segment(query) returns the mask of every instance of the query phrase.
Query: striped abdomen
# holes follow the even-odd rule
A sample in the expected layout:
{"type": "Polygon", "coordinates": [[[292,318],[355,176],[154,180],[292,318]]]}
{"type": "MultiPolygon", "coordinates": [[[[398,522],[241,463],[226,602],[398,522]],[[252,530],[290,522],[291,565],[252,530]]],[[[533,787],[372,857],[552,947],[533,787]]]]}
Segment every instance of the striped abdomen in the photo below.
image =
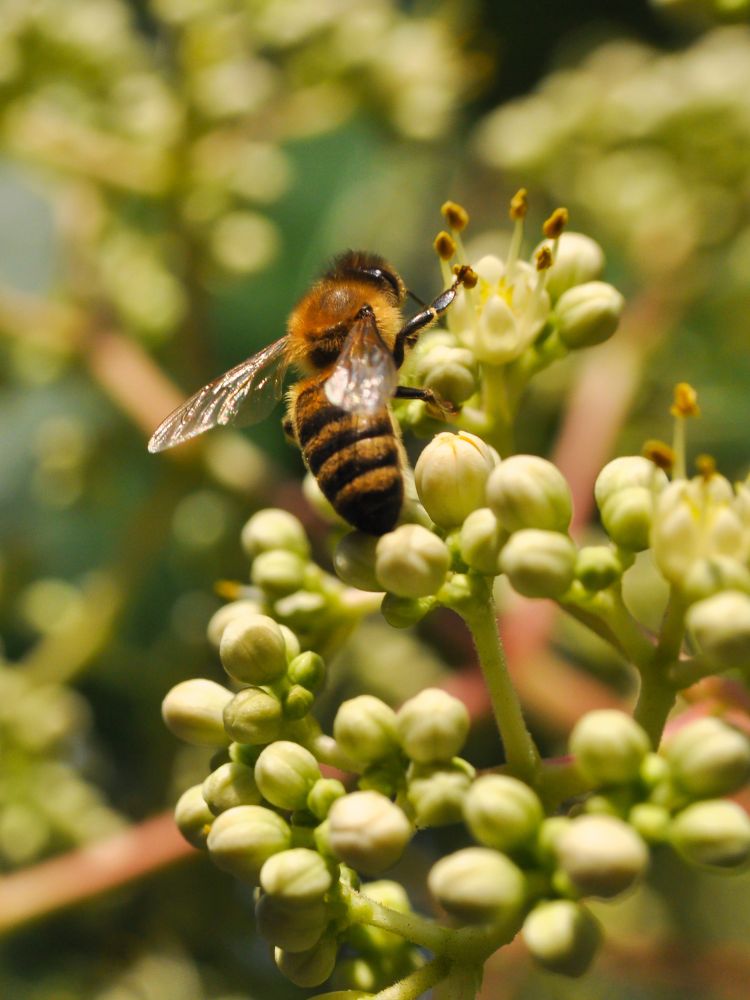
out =
{"type": "Polygon", "coordinates": [[[352,414],[330,403],[323,390],[324,378],[314,377],[305,381],[296,392],[292,405],[293,426],[306,464],[336,511],[353,526],[369,534],[380,535],[396,527],[403,501],[403,485],[399,447],[388,410],[384,408],[371,415],[352,414]]]}

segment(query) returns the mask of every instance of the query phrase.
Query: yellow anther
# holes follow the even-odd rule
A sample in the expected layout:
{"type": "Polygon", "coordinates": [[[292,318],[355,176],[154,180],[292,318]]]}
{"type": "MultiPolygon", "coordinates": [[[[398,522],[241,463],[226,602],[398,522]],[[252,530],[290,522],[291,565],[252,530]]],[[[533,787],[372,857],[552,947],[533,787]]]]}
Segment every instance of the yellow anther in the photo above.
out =
{"type": "Polygon", "coordinates": [[[458,282],[468,289],[474,288],[478,281],[478,276],[474,270],[468,265],[454,265],[453,272],[458,282]]]}
{"type": "Polygon", "coordinates": [[[544,223],[542,229],[545,237],[551,239],[558,239],[567,225],[569,217],[568,209],[562,207],[557,207],[550,216],[544,223]]]}
{"type": "Polygon", "coordinates": [[[523,219],[526,215],[528,210],[528,194],[527,189],[521,187],[510,200],[509,211],[510,218],[514,221],[523,219]]]}
{"type": "Polygon", "coordinates": [[[452,236],[445,231],[441,231],[436,237],[433,243],[434,249],[441,260],[450,260],[456,253],[456,243],[452,236]]]}
{"type": "Polygon", "coordinates": [[[468,225],[469,217],[468,212],[458,203],[451,201],[446,201],[441,208],[441,212],[450,228],[458,232],[462,231],[468,225]]]}
{"type": "Polygon", "coordinates": [[[712,455],[702,454],[695,458],[695,465],[699,475],[705,480],[708,481],[716,475],[716,462],[712,455]]]}
{"type": "Polygon", "coordinates": [[[676,417],[700,416],[700,410],[697,400],[697,391],[688,383],[682,382],[675,385],[674,396],[674,402],[670,409],[670,413],[676,417]]]}
{"type": "Polygon", "coordinates": [[[551,249],[549,246],[543,246],[536,252],[535,259],[535,263],[537,271],[545,271],[551,267],[553,262],[553,257],[551,249]]]}
{"type": "Polygon", "coordinates": [[[666,472],[670,472],[674,466],[675,454],[671,446],[660,440],[652,439],[645,442],[642,449],[642,454],[659,468],[666,472]]]}

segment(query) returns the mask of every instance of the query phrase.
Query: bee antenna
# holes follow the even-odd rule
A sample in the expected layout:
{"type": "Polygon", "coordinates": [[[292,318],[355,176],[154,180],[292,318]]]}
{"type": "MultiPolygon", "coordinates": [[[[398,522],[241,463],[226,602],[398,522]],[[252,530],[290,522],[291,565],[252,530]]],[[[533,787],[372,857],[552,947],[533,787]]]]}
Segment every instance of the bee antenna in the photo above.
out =
{"type": "Polygon", "coordinates": [[[424,309],[427,305],[425,301],[415,294],[412,290],[407,288],[406,293],[415,303],[424,309]]]}

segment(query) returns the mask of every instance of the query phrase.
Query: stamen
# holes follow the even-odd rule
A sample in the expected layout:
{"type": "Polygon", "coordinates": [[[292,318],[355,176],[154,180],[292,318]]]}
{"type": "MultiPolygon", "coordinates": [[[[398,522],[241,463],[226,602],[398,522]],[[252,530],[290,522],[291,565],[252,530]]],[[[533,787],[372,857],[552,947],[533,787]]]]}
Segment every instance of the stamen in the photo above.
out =
{"type": "Polygon", "coordinates": [[[444,231],[440,231],[433,242],[433,246],[439,258],[441,274],[443,284],[446,288],[452,283],[452,273],[449,262],[455,255],[457,250],[456,243],[452,236],[444,231]]]}
{"type": "Polygon", "coordinates": [[[515,224],[508,250],[506,262],[506,273],[510,282],[512,282],[513,273],[521,251],[523,235],[523,222],[528,210],[527,192],[526,188],[520,188],[511,199],[509,209],[509,215],[515,224]]]}
{"type": "Polygon", "coordinates": [[[468,265],[454,265],[453,272],[458,282],[463,285],[466,289],[472,289],[476,287],[478,280],[478,274],[468,265]]]}
{"type": "Polygon", "coordinates": [[[654,465],[668,473],[673,469],[675,457],[674,451],[667,443],[660,440],[650,439],[645,442],[642,449],[643,456],[650,460],[654,465]]]}
{"type": "Polygon", "coordinates": [[[468,212],[458,203],[451,201],[446,201],[441,208],[441,213],[444,217],[449,227],[456,232],[460,232],[468,226],[469,218],[468,212]]]}
{"type": "Polygon", "coordinates": [[[706,454],[702,454],[696,457],[695,462],[696,469],[705,481],[708,481],[716,475],[716,462],[713,456],[706,454]]]}
{"type": "Polygon", "coordinates": [[[542,228],[544,236],[549,239],[557,240],[560,236],[567,225],[569,217],[568,209],[562,207],[557,207],[550,216],[544,223],[542,228]]]}
{"type": "Polygon", "coordinates": [[[682,382],[675,385],[674,396],[674,401],[670,411],[673,416],[678,417],[696,417],[700,415],[700,410],[697,400],[697,391],[688,383],[682,382]]]}
{"type": "Polygon", "coordinates": [[[243,589],[243,585],[237,581],[227,580],[217,580],[214,584],[213,589],[218,596],[230,601],[238,599],[241,595],[243,589]]]}

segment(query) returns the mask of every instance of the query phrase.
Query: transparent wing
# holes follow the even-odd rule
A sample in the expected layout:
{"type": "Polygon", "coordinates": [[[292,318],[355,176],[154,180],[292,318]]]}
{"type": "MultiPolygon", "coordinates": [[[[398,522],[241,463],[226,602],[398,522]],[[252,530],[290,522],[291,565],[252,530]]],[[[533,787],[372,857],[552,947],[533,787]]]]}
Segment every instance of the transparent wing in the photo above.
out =
{"type": "Polygon", "coordinates": [[[367,414],[376,412],[387,405],[394,392],[398,382],[398,373],[390,350],[380,335],[374,315],[370,311],[355,321],[348,335],[331,375],[325,383],[325,394],[331,403],[353,413],[367,414]]]}
{"type": "Polygon", "coordinates": [[[282,337],[202,388],[166,418],[155,431],[147,445],[150,452],[159,452],[192,438],[215,426],[232,422],[247,424],[258,422],[268,415],[282,394],[286,360],[287,337],[282,337]]]}

